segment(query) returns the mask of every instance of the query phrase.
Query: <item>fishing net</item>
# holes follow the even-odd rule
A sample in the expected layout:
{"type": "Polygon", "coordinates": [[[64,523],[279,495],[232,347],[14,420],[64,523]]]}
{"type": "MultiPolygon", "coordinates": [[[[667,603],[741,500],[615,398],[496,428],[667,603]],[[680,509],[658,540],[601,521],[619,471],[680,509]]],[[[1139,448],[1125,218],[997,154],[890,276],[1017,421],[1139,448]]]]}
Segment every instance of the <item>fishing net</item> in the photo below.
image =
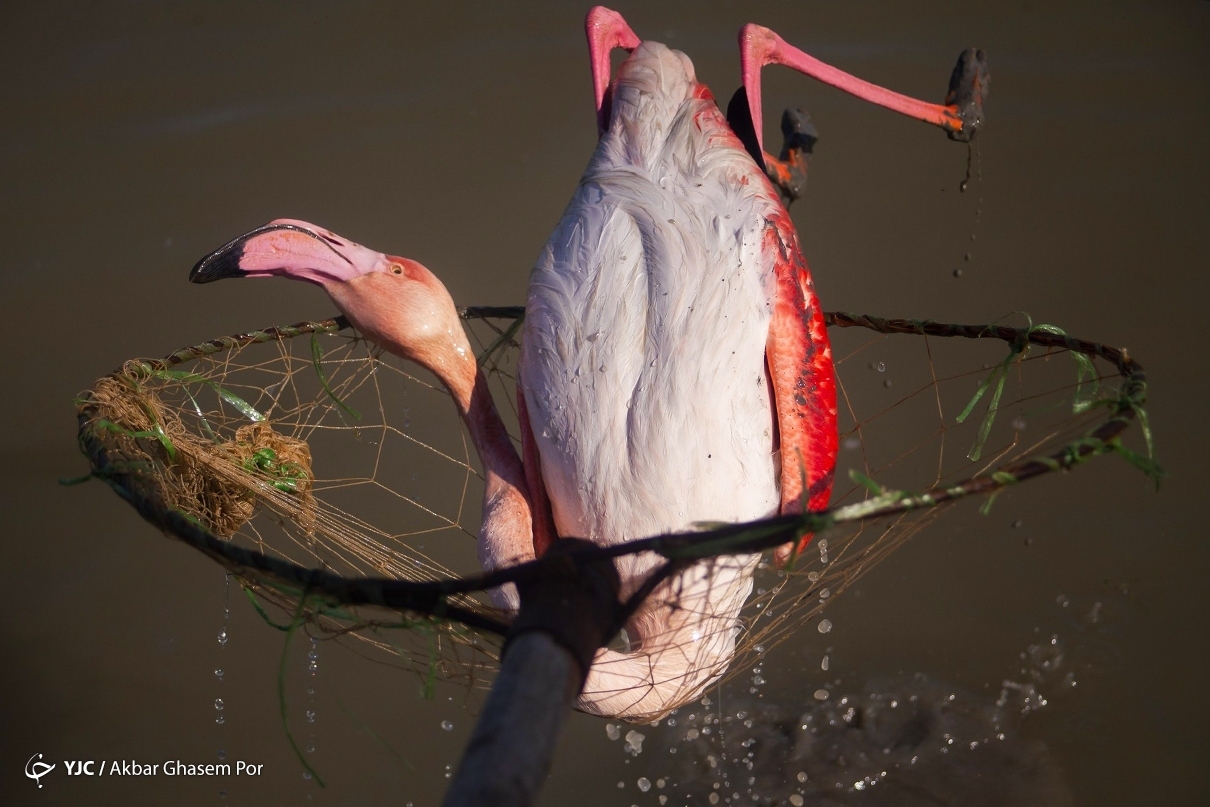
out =
{"type": "MultiPolygon", "coordinates": [[[[478,459],[446,390],[423,370],[377,349],[338,318],[220,338],[155,359],[130,360],[78,398],[80,444],[95,478],[101,478],[158,528],[208,555],[235,575],[262,617],[282,631],[302,627],[413,671],[430,685],[440,677],[482,687],[493,679],[509,617],[494,610],[484,592],[493,586],[542,576],[544,560],[484,576],[477,566],[475,548],[483,483],[478,459]]],[[[1124,351],[1073,338],[1051,325],[969,326],[834,313],[828,315],[839,383],[841,444],[833,503],[827,511],[703,529],[588,552],[603,558],[650,552],[662,565],[627,601],[632,610],[645,595],[673,604],[722,573],[753,573],[755,588],[738,615],[685,612],[706,631],[727,632],[720,658],[644,639],[653,672],[639,690],[682,675],[685,665],[716,665],[638,717],[654,720],[700,694],[705,682],[743,671],[759,656],[809,623],[826,632],[821,610],[855,580],[962,499],[979,497],[987,509],[1001,489],[1108,454],[1118,454],[1158,480],[1144,409],[1146,383],[1142,369],[1124,351]],[[759,553],[809,531],[817,537],[787,568],[779,569],[759,553]],[[1140,424],[1134,448],[1122,442],[1130,423],[1140,424]]],[[[504,418],[516,436],[515,375],[521,308],[471,308],[462,312],[504,418]]]]}

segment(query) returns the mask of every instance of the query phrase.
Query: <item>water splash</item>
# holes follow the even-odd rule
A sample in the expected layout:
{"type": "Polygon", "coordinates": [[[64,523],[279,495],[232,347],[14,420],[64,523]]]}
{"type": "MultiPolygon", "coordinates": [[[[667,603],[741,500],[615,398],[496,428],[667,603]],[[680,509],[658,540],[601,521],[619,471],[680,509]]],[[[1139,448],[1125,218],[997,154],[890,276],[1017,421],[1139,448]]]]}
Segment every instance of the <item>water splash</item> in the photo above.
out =
{"type": "MultiPolygon", "coordinates": [[[[863,687],[846,687],[839,677],[803,687],[801,696],[789,702],[771,703],[770,692],[751,692],[746,681],[722,686],[714,710],[708,701],[679,709],[646,739],[643,778],[652,779],[659,804],[831,804],[837,806],[918,801],[927,796],[935,803],[960,804],[985,803],[987,792],[1009,791],[1022,794],[1023,802],[1048,807],[1071,802],[1060,768],[1043,744],[1021,737],[1017,726],[1076,684],[1075,673],[1123,662],[1122,656],[1108,657],[1104,637],[1123,608],[1131,605],[1124,586],[1120,598],[1107,593],[1086,601],[1060,596],[1055,599],[1056,629],[1039,631],[1017,654],[1016,665],[1002,683],[996,679],[987,693],[967,692],[920,674],[870,681],[863,687]]],[[[835,647],[825,647],[818,667],[836,669],[835,647]]],[[[751,675],[783,668],[772,658],[758,662],[751,675]]],[[[609,736],[616,740],[627,729],[610,723],[609,736]]],[[[641,762],[625,749],[627,765],[641,762]]]]}

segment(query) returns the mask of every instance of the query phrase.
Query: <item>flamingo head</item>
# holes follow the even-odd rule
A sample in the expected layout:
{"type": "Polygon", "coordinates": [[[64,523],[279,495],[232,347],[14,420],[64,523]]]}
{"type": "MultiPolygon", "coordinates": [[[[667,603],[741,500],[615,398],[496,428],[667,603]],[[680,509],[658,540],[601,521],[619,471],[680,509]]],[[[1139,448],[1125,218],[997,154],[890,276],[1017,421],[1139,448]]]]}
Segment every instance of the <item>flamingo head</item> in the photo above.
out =
{"type": "Polygon", "coordinates": [[[341,311],[366,337],[389,351],[419,363],[443,377],[463,375],[454,370],[476,365],[450,294],[432,272],[414,260],[377,252],[341,237],[321,227],[298,220],[278,219],[236,238],[198,262],[190,273],[190,282],[205,283],[232,277],[285,277],[320,285],[341,311]]]}

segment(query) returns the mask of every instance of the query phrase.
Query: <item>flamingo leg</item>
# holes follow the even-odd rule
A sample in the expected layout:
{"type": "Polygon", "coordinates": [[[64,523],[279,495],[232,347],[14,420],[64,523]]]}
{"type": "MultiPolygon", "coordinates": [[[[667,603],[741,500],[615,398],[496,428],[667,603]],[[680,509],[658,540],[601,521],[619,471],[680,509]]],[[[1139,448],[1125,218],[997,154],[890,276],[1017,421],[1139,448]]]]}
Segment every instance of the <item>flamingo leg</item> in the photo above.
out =
{"type": "Polygon", "coordinates": [[[589,47],[599,134],[603,134],[608,123],[609,110],[605,106],[606,93],[611,75],[610,56],[614,48],[622,48],[632,52],[641,42],[620,14],[602,6],[595,6],[589,10],[585,22],[585,29],[589,47]]]}
{"type": "Polygon", "coordinates": [[[943,128],[953,139],[969,141],[982,123],[982,103],[988,86],[988,73],[983,52],[971,48],[962,54],[951,77],[950,87],[944,104],[927,103],[892,91],[858,78],[825,63],[786,43],[778,34],[760,25],[748,24],[741,28],[739,36],[742,75],[758,145],[763,149],[760,70],[764,65],[777,64],[787,66],[858,97],[900,113],[943,128]]]}

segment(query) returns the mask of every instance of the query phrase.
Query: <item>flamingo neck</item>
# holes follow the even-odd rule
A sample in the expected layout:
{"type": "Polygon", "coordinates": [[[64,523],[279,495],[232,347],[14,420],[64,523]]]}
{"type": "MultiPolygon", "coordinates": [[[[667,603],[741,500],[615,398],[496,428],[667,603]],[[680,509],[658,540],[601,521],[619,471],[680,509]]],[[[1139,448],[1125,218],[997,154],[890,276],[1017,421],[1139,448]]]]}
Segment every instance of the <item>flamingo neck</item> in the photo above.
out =
{"type": "MultiPolygon", "coordinates": [[[[449,391],[470,435],[483,466],[485,485],[478,557],[485,572],[534,558],[531,506],[522,463],[492,400],[487,381],[477,366],[475,356],[447,291],[423,266],[400,258],[395,260],[407,270],[402,280],[386,273],[374,273],[325,287],[338,306],[370,341],[401,358],[414,361],[432,372],[449,391]]],[[[509,586],[491,592],[497,606],[514,610],[517,604],[516,590],[509,586]]]]}
{"type": "Polygon", "coordinates": [[[476,367],[470,379],[463,379],[457,386],[447,383],[482,461],[485,475],[485,498],[498,496],[507,488],[514,488],[520,491],[527,491],[523,466],[502,419],[496,408],[485,376],[476,367]]]}
{"type": "MultiPolygon", "coordinates": [[[[479,371],[469,344],[459,329],[463,344],[448,352],[442,351],[440,358],[431,355],[411,356],[436,374],[450,392],[480,457],[484,472],[484,490],[478,550],[480,564],[486,572],[534,559],[532,509],[523,465],[493,401],[486,377],[479,371]]],[[[517,590],[510,584],[489,592],[494,604],[505,611],[518,611],[520,603],[517,590]]]]}

